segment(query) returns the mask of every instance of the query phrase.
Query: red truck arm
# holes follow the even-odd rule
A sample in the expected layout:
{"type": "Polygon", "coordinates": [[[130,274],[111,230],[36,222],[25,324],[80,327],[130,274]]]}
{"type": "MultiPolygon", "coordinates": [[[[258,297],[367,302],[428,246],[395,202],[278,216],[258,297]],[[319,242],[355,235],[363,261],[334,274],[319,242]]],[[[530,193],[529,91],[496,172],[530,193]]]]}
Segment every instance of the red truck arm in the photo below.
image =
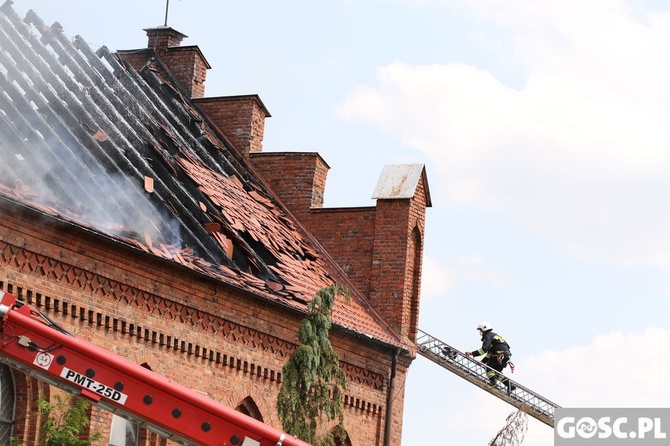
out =
{"type": "Polygon", "coordinates": [[[105,349],[75,337],[56,327],[38,311],[16,299],[13,295],[0,291],[0,361],[42,381],[88,399],[102,408],[125,417],[165,437],[188,444],[211,446],[309,446],[309,444],[208,398],[105,349]]]}

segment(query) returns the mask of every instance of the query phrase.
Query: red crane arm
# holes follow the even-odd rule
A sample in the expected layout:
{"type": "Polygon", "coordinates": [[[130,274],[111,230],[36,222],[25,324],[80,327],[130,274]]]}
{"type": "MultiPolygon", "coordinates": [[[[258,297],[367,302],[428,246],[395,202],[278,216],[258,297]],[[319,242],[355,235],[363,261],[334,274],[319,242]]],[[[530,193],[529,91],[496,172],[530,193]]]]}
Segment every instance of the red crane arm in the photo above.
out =
{"type": "Polygon", "coordinates": [[[107,350],[73,336],[53,326],[41,313],[17,300],[13,295],[0,291],[0,361],[27,374],[72,393],[86,398],[104,409],[125,417],[161,435],[184,443],[209,446],[310,446],[304,442],[210,399],[107,350]]]}

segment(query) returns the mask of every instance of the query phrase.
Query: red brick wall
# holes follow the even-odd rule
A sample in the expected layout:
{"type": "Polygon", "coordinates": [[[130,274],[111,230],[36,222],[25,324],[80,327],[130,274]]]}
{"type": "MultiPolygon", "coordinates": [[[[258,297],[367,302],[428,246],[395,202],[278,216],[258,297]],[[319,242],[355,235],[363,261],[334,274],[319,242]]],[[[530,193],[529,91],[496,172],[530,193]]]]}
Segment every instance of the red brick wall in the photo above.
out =
{"type": "Polygon", "coordinates": [[[149,51],[140,51],[134,52],[133,50],[128,52],[119,52],[123,59],[127,62],[136,70],[140,70],[146,63],[149,59],[150,53],[149,51]]]}
{"type": "Polygon", "coordinates": [[[213,124],[217,126],[240,153],[247,157],[252,153],[262,152],[262,144],[264,133],[265,118],[270,116],[269,113],[256,95],[249,95],[245,96],[239,96],[204,98],[197,99],[193,101],[207,116],[213,124]]]}
{"type": "Polygon", "coordinates": [[[369,293],[372,267],[373,242],[375,235],[375,225],[376,207],[361,207],[359,208],[337,208],[313,209],[308,217],[303,219],[303,223],[315,236],[341,267],[351,281],[353,285],[365,295],[369,293]]]}
{"type": "Polygon", "coordinates": [[[252,153],[250,159],[256,170],[294,215],[303,223],[310,217],[310,208],[321,208],[323,204],[325,186],[329,167],[317,152],[267,152],[267,153],[252,153]]]}
{"type": "MultiPolygon", "coordinates": [[[[28,212],[0,203],[3,218],[0,222],[0,289],[13,293],[39,308],[58,323],[78,336],[140,363],[146,362],[158,373],[234,408],[250,396],[267,424],[281,428],[275,409],[275,400],[279,389],[282,366],[295,347],[296,333],[303,316],[195,274],[183,267],[118,245],[68,226],[59,225],[28,212]]],[[[331,340],[343,364],[350,385],[345,398],[345,426],[355,446],[382,445],[392,351],[388,349],[334,329],[331,340]]],[[[26,379],[18,379],[16,430],[26,439],[40,432],[32,410],[23,410],[38,392],[26,379]]],[[[108,436],[110,414],[94,411],[92,430],[104,432],[102,445],[108,436]]],[[[402,392],[396,387],[393,419],[402,419],[402,392]]],[[[400,445],[400,423],[395,421],[392,446],[400,445]]],[[[404,371],[396,381],[404,383],[404,371]]]]}

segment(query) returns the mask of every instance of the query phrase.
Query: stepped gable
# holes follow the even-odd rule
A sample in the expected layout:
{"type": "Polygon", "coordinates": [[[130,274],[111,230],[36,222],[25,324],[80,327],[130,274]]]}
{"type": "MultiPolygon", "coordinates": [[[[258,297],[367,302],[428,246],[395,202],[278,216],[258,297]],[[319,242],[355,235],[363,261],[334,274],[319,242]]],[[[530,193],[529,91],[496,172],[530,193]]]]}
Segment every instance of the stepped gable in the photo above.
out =
{"type": "MultiPolygon", "coordinates": [[[[151,58],[137,71],[105,47],[94,52],[79,35],[70,41],[58,23],[47,27],[32,10],[22,20],[7,1],[0,10],[0,200],[37,210],[45,216],[109,237],[126,249],[138,249],[183,265],[191,270],[276,303],[302,311],[318,289],[338,282],[350,286],[341,270],[281,204],[258,177],[248,163],[208,121],[156,58],[151,58]]],[[[369,306],[366,300],[354,290],[350,303],[340,299],[332,319],[336,325],[389,345],[408,347],[369,306]]]]}

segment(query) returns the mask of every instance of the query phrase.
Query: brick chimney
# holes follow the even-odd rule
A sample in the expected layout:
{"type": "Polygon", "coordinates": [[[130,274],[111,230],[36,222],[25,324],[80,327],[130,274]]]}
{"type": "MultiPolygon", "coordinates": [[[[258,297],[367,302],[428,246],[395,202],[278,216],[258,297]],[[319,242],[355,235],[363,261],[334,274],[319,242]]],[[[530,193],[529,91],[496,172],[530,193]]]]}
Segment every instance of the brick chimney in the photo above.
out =
{"type": "Polygon", "coordinates": [[[262,152],[262,143],[264,135],[265,118],[272,117],[258,95],[241,95],[239,96],[231,96],[193,99],[193,102],[207,115],[211,122],[219,128],[239,152],[248,158],[250,154],[262,152]]]}
{"type": "Polygon", "coordinates": [[[375,218],[370,287],[368,295],[372,304],[396,329],[403,336],[415,341],[418,327],[421,276],[424,245],[425,223],[426,208],[432,206],[424,165],[392,165],[384,167],[372,197],[377,199],[375,218]]]}
{"type": "Polygon", "coordinates": [[[183,39],[187,36],[167,26],[144,29],[148,37],[148,48],[152,49],[180,83],[190,94],[190,98],[200,98],[204,97],[205,90],[206,70],[211,68],[198,46],[180,46],[183,39]]]}
{"type": "Polygon", "coordinates": [[[148,37],[148,49],[118,51],[117,53],[137,70],[141,69],[151,57],[157,57],[167,68],[174,77],[188,92],[192,101],[226,137],[240,153],[247,157],[252,153],[263,152],[262,142],[264,136],[265,118],[272,117],[258,95],[225,96],[208,98],[204,98],[206,74],[210,66],[197,46],[180,46],[183,39],[187,36],[167,26],[144,29],[148,37]]]}
{"type": "Polygon", "coordinates": [[[300,220],[309,219],[311,208],[319,208],[323,206],[325,185],[328,171],[330,168],[319,154],[315,152],[269,152],[265,153],[252,153],[250,159],[255,169],[266,181],[292,213],[300,220]]]}

